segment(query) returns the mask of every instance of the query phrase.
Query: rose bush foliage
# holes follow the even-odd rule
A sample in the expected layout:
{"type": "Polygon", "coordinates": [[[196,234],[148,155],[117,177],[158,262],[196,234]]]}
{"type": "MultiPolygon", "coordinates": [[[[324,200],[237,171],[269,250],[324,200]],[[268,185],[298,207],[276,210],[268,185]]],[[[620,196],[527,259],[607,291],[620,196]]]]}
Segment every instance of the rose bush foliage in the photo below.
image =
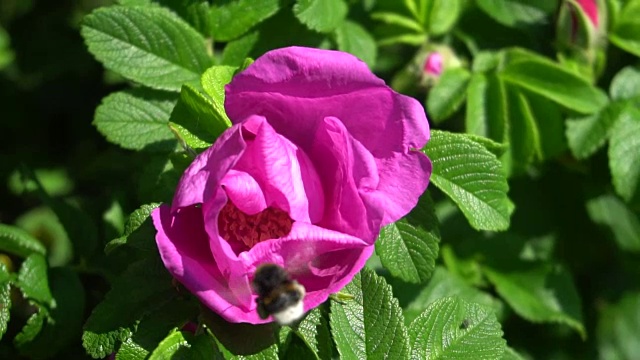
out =
{"type": "Polygon", "coordinates": [[[263,263],[274,263],[287,269],[294,278],[306,288],[305,311],[314,308],[345,286],[363,266],[373,251],[375,241],[382,227],[399,219],[411,210],[428,185],[431,168],[430,160],[420,151],[429,139],[429,128],[424,109],[415,99],[396,93],[369,70],[365,63],[348,53],[297,47],[269,51],[235,77],[226,88],[225,109],[233,124],[212,146],[197,157],[182,176],[171,205],[163,205],[152,214],[157,233],[156,241],[166,268],[208,307],[230,322],[263,323],[256,310],[256,296],[250,286],[254,270],[263,263]]]}

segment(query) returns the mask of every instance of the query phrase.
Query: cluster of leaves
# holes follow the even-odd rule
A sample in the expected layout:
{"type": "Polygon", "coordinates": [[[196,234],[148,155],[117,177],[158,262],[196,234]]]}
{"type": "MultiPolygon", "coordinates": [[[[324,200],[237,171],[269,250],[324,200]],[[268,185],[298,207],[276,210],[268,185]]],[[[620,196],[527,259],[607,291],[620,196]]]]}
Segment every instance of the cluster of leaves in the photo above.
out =
{"type": "MultiPolygon", "coordinates": [[[[121,194],[101,203],[101,221],[82,210],[88,201],[66,201],[68,178],[57,173],[24,168],[11,179],[14,193],[33,194],[51,210],[15,220],[16,226],[0,225],[0,273],[0,335],[12,335],[13,345],[0,344],[0,353],[40,358],[73,353],[74,343],[94,359],[115,354],[115,359],[214,358],[298,359],[435,358],[511,359],[561,356],[610,359],[632,359],[638,347],[640,289],[637,283],[640,242],[640,165],[640,68],[634,66],[640,53],[640,0],[600,0],[601,27],[576,48],[563,48],[562,21],[577,19],[588,25],[585,14],[575,2],[556,0],[239,0],[210,3],[204,0],[124,0],[96,9],[82,19],[80,33],[90,53],[107,69],[105,79],[117,87],[96,109],[93,124],[108,141],[126,150],[101,162],[122,163],[123,170],[108,167],[108,189],[121,194]],[[359,56],[397,90],[423,99],[433,130],[424,151],[434,163],[431,185],[411,214],[382,230],[372,259],[345,289],[294,326],[231,324],[205,309],[167,274],[158,256],[149,215],[161,202],[169,202],[181,173],[198,153],[209,147],[230,124],[224,110],[224,85],[262,53],[288,44],[337,49],[359,56]],[[445,73],[425,84],[422,63],[431,50],[445,54],[445,73]],[[34,237],[43,226],[58,239],[45,247],[34,237]],[[108,292],[95,284],[96,278],[111,283],[108,292]],[[555,16],[570,6],[575,16],[555,16]],[[556,48],[548,41],[556,34],[556,48]],[[126,209],[136,209],[126,219],[126,209]]],[[[0,69],[15,56],[0,27],[0,69]]]]}

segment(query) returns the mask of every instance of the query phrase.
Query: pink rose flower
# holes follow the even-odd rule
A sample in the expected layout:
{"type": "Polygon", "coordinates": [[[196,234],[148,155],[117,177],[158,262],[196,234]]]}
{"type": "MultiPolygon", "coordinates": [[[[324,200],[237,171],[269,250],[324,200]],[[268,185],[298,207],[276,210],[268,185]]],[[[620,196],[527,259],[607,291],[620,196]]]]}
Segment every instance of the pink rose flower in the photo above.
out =
{"type": "Polygon", "coordinates": [[[397,220],[409,212],[428,185],[431,169],[430,160],[418,150],[429,140],[429,127],[423,108],[415,99],[396,93],[370,71],[364,63],[353,56],[342,52],[295,47],[271,51],[259,58],[226,87],[225,108],[234,125],[223,133],[212,146],[197,157],[182,176],[171,206],[163,205],[151,214],[158,233],[156,239],[162,259],[169,272],[208,307],[230,322],[264,323],[272,320],[259,318],[256,308],[256,295],[251,285],[254,272],[262,263],[273,263],[286,269],[295,280],[305,287],[304,310],[312,309],[345,286],[362,267],[370,256],[381,227],[397,220]]]}
{"type": "Polygon", "coordinates": [[[438,76],[442,73],[443,69],[443,59],[442,55],[438,52],[433,52],[428,55],[426,60],[424,64],[424,68],[423,71],[428,74],[438,76]]]}

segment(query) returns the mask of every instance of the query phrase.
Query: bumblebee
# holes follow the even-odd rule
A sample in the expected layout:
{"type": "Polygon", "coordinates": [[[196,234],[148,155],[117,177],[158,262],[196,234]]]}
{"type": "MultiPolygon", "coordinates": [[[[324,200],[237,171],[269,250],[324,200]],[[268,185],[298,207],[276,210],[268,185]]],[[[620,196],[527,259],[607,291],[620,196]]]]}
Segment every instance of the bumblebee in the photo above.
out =
{"type": "Polygon", "coordinates": [[[303,299],[306,293],[305,288],[296,281],[291,279],[286,270],[279,266],[274,264],[263,264],[258,267],[254,275],[252,285],[258,296],[257,300],[257,307],[258,313],[262,319],[272,316],[275,321],[281,325],[288,325],[300,319],[304,314],[303,299]]]}

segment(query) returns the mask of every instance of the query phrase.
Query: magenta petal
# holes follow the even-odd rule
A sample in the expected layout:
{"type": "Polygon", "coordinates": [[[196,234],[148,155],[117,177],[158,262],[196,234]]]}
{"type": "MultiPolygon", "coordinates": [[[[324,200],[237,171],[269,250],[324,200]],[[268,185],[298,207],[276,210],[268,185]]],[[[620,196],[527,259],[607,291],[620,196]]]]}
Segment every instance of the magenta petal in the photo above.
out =
{"type": "Polygon", "coordinates": [[[235,163],[244,150],[246,145],[242,137],[240,125],[236,125],[224,132],[211,147],[197,156],[181,177],[172,204],[172,212],[180,208],[201,203],[214,196],[220,184],[220,181],[223,177],[235,163]]]}
{"type": "Polygon", "coordinates": [[[432,172],[432,166],[431,162],[426,155],[418,151],[410,151],[407,155],[395,154],[393,158],[378,160],[378,166],[381,170],[379,175],[380,181],[377,190],[363,195],[370,201],[380,204],[384,204],[384,218],[382,222],[382,227],[400,219],[411,211],[416,205],[420,196],[424,193],[429,183],[430,176],[432,172]]]}
{"type": "Polygon", "coordinates": [[[223,190],[219,189],[216,195],[211,201],[205,202],[202,206],[202,210],[204,222],[204,227],[209,239],[209,250],[212,254],[218,268],[228,281],[229,289],[227,291],[233,294],[236,300],[236,306],[240,307],[244,310],[248,310],[254,305],[252,302],[252,290],[249,283],[248,276],[249,274],[244,267],[231,245],[219,235],[218,224],[218,216],[221,210],[228,200],[227,196],[223,190]]]}
{"type": "Polygon", "coordinates": [[[173,216],[168,205],[163,205],[153,211],[151,215],[157,232],[156,241],[163,261],[168,271],[181,283],[201,300],[205,305],[218,313],[229,321],[236,322],[244,321],[251,315],[235,306],[237,301],[229,290],[228,284],[216,265],[208,246],[208,237],[204,230],[201,209],[195,207],[181,208],[173,216]]]}
{"type": "Polygon", "coordinates": [[[415,99],[396,93],[370,71],[363,62],[347,53],[305,48],[291,47],[271,51],[258,59],[244,71],[236,76],[226,89],[225,107],[229,116],[235,124],[252,115],[265,116],[277,132],[303,148],[321,121],[328,116],[333,116],[341,119],[350,133],[377,157],[385,157],[390,151],[405,152],[411,148],[422,148],[429,139],[429,126],[421,105],[415,99]]]}
{"type": "Polygon", "coordinates": [[[257,182],[252,176],[245,172],[231,169],[222,180],[221,184],[230,200],[241,211],[247,214],[252,215],[256,214],[267,208],[266,201],[262,190],[257,182]]]}
{"type": "Polygon", "coordinates": [[[318,176],[313,166],[304,153],[288,140],[277,134],[264,118],[256,116],[248,118],[243,126],[256,134],[252,140],[247,140],[247,148],[235,168],[248,173],[254,177],[264,191],[267,206],[274,205],[280,209],[288,212],[293,220],[310,222],[319,220],[323,210],[324,197],[318,176]],[[314,214],[314,219],[311,218],[310,214],[314,214]]]}
{"type": "Polygon", "coordinates": [[[309,154],[318,170],[325,188],[325,216],[318,225],[362,238],[372,244],[379,232],[384,210],[382,206],[367,201],[361,195],[376,189],[379,182],[375,160],[368,151],[352,138],[338,118],[327,117],[321,122],[314,136],[314,141],[309,154]]]}

